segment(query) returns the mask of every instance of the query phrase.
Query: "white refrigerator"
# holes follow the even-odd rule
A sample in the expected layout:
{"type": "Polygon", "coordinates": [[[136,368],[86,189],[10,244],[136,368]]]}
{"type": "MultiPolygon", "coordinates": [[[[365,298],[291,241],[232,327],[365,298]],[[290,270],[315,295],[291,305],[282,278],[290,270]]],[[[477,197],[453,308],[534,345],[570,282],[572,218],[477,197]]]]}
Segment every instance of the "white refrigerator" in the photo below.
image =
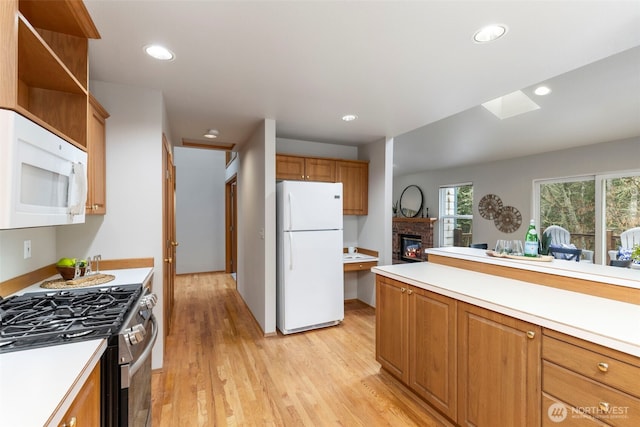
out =
{"type": "Polygon", "coordinates": [[[277,184],[276,200],[277,212],[277,327],[283,334],[287,334],[339,324],[344,318],[343,235],[343,217],[342,184],[298,181],[282,181],[277,184]]]}

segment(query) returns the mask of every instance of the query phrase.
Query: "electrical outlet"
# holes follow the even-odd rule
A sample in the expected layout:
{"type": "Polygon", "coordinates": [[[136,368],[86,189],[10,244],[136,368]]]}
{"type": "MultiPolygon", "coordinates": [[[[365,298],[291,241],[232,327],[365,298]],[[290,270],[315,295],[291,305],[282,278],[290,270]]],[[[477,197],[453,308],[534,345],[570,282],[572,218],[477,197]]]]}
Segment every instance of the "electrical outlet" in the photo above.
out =
{"type": "Polygon", "coordinates": [[[31,257],[31,240],[25,240],[24,243],[24,259],[32,258],[31,257]]]}

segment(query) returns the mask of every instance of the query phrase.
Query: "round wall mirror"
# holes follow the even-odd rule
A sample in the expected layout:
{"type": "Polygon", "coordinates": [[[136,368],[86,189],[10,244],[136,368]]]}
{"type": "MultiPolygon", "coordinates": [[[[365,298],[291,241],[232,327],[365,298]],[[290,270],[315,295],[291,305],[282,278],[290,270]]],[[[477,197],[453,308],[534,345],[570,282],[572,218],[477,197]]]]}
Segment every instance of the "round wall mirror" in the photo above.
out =
{"type": "Polygon", "coordinates": [[[399,207],[401,215],[405,217],[412,218],[418,216],[421,211],[423,203],[423,194],[420,188],[416,185],[408,185],[403,191],[400,197],[399,203],[399,207]]]}

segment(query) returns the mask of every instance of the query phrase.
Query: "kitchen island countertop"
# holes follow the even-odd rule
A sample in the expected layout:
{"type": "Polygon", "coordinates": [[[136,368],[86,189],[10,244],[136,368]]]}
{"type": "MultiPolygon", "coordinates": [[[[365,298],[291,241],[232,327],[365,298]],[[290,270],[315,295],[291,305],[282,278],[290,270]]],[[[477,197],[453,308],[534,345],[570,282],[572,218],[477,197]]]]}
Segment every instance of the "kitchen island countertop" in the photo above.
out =
{"type": "Polygon", "coordinates": [[[639,357],[640,357],[640,306],[614,300],[492,275],[428,262],[373,267],[371,272],[427,290],[554,330],[639,357]]]}

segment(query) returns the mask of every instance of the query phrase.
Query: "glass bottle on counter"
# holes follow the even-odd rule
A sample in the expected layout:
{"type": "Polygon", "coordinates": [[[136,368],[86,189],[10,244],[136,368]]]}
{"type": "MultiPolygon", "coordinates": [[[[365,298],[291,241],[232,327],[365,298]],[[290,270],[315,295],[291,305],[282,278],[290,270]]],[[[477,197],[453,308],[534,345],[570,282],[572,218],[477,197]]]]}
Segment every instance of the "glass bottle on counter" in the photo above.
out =
{"type": "Polygon", "coordinates": [[[526,233],[524,247],[524,255],[528,257],[538,257],[539,240],[537,232],[535,226],[535,221],[532,219],[526,233]]]}

